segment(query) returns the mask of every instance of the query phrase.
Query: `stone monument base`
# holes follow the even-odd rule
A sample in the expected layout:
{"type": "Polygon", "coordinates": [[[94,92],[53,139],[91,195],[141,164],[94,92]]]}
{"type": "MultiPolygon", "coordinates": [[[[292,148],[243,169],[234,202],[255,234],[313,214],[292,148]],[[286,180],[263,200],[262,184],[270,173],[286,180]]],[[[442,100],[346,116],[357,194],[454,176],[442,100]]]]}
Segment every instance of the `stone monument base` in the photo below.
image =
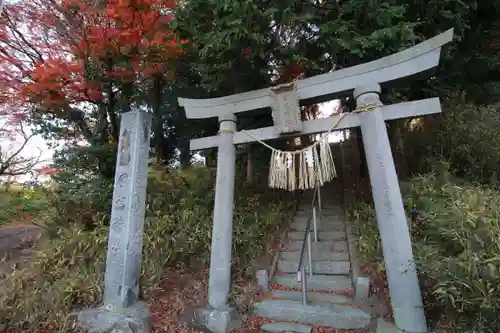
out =
{"type": "Polygon", "coordinates": [[[241,326],[241,318],[239,313],[235,307],[227,306],[222,309],[216,309],[208,303],[204,306],[190,311],[185,312],[185,320],[187,324],[203,333],[228,333],[241,326]]]}
{"type": "Polygon", "coordinates": [[[84,310],[80,312],[72,314],[75,319],[77,327],[89,332],[90,333],[150,333],[152,330],[152,318],[147,304],[143,302],[138,302],[133,305],[125,309],[112,311],[104,307],[84,310]]]}

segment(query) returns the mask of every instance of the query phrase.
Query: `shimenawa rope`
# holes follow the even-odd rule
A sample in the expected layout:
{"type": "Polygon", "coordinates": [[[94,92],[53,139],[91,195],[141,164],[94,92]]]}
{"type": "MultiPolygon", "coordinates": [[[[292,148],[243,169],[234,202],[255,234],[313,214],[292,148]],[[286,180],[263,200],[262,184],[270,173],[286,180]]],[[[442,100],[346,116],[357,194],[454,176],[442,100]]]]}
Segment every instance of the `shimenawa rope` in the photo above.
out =
{"type": "MultiPolygon", "coordinates": [[[[337,176],[334,160],[328,140],[329,135],[333,132],[343,118],[345,114],[340,114],[329,131],[321,135],[320,139],[309,146],[299,150],[293,151],[283,151],[275,148],[257,138],[250,131],[242,130],[242,131],[264,146],[272,151],[269,174],[269,187],[284,189],[289,191],[311,189],[315,187],[316,181],[321,186],[337,176]]],[[[363,105],[354,110],[355,113],[370,111],[382,105],[377,103],[363,105]]]]}

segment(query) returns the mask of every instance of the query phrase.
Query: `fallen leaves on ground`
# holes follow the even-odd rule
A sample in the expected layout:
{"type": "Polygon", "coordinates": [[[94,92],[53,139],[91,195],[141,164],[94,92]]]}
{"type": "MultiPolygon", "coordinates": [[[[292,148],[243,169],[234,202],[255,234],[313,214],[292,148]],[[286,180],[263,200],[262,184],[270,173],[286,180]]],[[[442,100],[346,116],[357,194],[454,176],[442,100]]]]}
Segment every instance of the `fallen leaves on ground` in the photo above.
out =
{"type": "Polygon", "coordinates": [[[293,253],[298,252],[298,251],[287,249],[289,248],[283,247],[280,249],[280,252],[293,253]]]}
{"type": "Polygon", "coordinates": [[[367,333],[370,331],[367,329],[347,330],[343,330],[339,329],[326,327],[315,325],[314,324],[312,331],[312,333],[367,333]]]}
{"type": "MultiPolygon", "coordinates": [[[[273,323],[277,321],[275,321],[264,317],[254,316],[248,316],[244,321],[242,327],[237,329],[233,330],[233,333],[262,333],[261,329],[262,325],[269,323],[273,323]]],[[[368,333],[369,331],[368,329],[348,330],[344,330],[316,325],[313,325],[312,333],[368,333]]],[[[300,323],[294,322],[289,322],[291,323],[300,325],[300,323]]]]}
{"type": "Polygon", "coordinates": [[[285,272],[284,271],[278,270],[277,270],[274,275],[277,276],[287,276],[290,274],[285,272]]]}
{"type": "Polygon", "coordinates": [[[389,291],[386,273],[387,272],[378,270],[375,266],[371,265],[364,265],[361,269],[363,276],[369,276],[371,279],[372,291],[376,296],[380,303],[382,301],[388,310],[390,312],[384,316],[390,320],[393,320],[393,313],[391,304],[389,291]]]}
{"type": "MultiPolygon", "coordinates": [[[[320,293],[329,294],[342,295],[351,297],[354,296],[354,289],[338,290],[319,290],[307,288],[308,292],[316,292],[320,293]]],[[[299,288],[291,287],[274,283],[270,283],[270,287],[272,290],[293,291],[300,291],[303,289],[299,288]]]]}
{"type": "Polygon", "coordinates": [[[249,316],[245,318],[242,324],[242,327],[237,329],[233,330],[233,333],[260,333],[261,331],[260,329],[262,325],[266,324],[267,323],[273,323],[274,321],[270,319],[264,317],[254,316],[249,316]]]}
{"type": "Polygon", "coordinates": [[[169,332],[190,333],[197,333],[198,331],[189,328],[184,322],[183,315],[185,311],[202,304],[207,297],[208,289],[208,274],[206,269],[196,273],[186,273],[180,267],[169,271],[157,289],[146,296],[146,300],[149,304],[153,319],[153,333],[165,333],[169,332]]]}

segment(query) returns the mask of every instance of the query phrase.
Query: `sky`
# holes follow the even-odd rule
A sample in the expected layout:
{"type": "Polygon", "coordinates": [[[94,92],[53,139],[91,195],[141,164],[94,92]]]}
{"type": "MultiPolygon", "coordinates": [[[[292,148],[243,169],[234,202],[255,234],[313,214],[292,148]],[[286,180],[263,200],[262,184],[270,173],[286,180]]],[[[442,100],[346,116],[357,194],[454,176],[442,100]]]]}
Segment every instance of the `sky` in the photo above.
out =
{"type": "MultiPolygon", "coordinates": [[[[336,111],[340,103],[340,100],[333,100],[328,102],[322,103],[319,104],[319,108],[320,114],[319,118],[324,118],[328,117],[333,114],[332,113],[336,111]]],[[[337,142],[341,141],[343,136],[342,131],[336,131],[338,132],[330,133],[328,141],[331,142],[337,142]]]]}
{"type": "MultiPolygon", "coordinates": [[[[36,135],[31,137],[24,149],[20,152],[19,156],[25,158],[32,158],[34,159],[40,157],[37,167],[41,167],[51,163],[54,151],[48,147],[47,143],[40,135],[36,135]]],[[[6,151],[5,156],[9,156],[21,146],[24,141],[19,135],[15,140],[2,137],[0,140],[0,147],[2,151],[6,151]]],[[[22,182],[31,179],[31,176],[25,176],[21,177],[15,177],[15,181],[22,182]]],[[[6,128],[6,117],[0,117],[0,129],[6,128]]],[[[28,135],[32,134],[32,130],[28,127],[24,129],[28,135]]]]}

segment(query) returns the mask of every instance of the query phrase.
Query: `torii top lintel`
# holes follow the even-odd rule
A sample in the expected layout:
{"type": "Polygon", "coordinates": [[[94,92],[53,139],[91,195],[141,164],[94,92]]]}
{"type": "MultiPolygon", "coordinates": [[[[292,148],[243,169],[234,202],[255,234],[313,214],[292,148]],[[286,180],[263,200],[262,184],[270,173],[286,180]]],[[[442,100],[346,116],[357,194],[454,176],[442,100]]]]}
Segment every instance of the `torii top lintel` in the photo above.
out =
{"type": "MultiPolygon", "coordinates": [[[[300,80],[296,82],[295,93],[298,100],[310,99],[325,96],[344,96],[361,84],[376,83],[386,83],[421,73],[434,68],[438,65],[442,47],[453,40],[453,28],[452,28],[428,40],[395,54],[366,63],[300,80]]],[[[216,117],[268,107],[273,105],[273,96],[268,88],[216,98],[206,99],[194,99],[178,98],[179,105],[185,108],[187,119],[199,119],[216,117]]]]}

